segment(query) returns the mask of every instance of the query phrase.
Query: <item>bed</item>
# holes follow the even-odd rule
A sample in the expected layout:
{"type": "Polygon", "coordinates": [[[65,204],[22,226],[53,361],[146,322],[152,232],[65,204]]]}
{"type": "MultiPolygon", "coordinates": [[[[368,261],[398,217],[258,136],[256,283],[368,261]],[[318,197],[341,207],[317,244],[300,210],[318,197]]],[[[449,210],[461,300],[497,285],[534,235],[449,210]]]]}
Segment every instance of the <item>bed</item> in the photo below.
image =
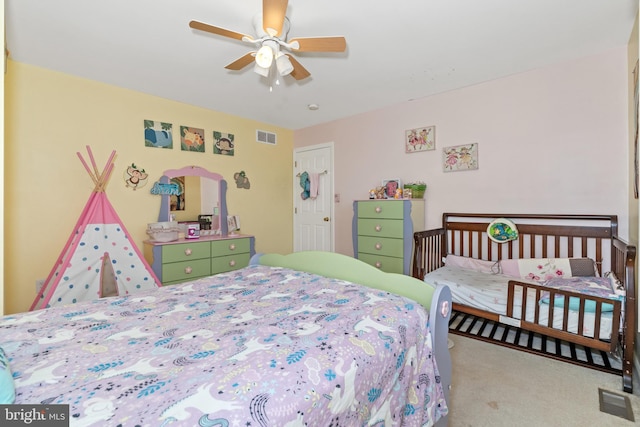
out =
{"type": "Polygon", "coordinates": [[[7,357],[15,388],[15,404],[69,405],[71,426],[163,425],[216,426],[242,425],[287,427],[310,425],[430,426],[447,424],[447,402],[451,380],[451,363],[447,346],[450,294],[445,286],[435,287],[408,276],[384,273],[351,257],[334,253],[309,251],[286,255],[256,254],[248,267],[182,284],[137,293],[126,297],[114,297],[0,317],[0,345],[7,357]]]}
{"type": "Polygon", "coordinates": [[[415,232],[412,275],[431,284],[448,284],[452,293],[454,316],[461,313],[586,347],[614,354],[620,358],[623,391],[633,392],[633,365],[636,328],[635,266],[636,248],[619,239],[617,215],[562,215],[455,213],[444,213],[441,228],[415,232]],[[489,237],[488,230],[492,224],[510,222],[516,226],[514,236],[497,241],[489,237]],[[568,267],[548,271],[559,276],[553,278],[523,273],[523,266],[530,264],[541,270],[556,263],[568,267]],[[614,285],[608,296],[586,293],[587,287],[605,286],[606,282],[614,285]],[[592,272],[581,275],[576,272],[591,263],[592,272]],[[520,275],[505,272],[515,265],[520,275]],[[567,275],[566,271],[573,271],[570,266],[576,271],[575,275],[567,275]],[[573,282],[579,283],[582,287],[572,287],[573,282]],[[567,286],[554,286],[562,282],[567,286]]]}

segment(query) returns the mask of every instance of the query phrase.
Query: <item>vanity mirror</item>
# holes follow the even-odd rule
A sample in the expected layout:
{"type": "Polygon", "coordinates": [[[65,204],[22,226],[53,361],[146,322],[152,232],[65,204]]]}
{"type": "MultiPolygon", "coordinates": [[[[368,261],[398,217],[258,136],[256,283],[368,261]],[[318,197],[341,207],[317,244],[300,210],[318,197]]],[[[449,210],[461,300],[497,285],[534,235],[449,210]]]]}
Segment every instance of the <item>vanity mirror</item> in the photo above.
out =
{"type": "MultiPolygon", "coordinates": [[[[198,221],[199,217],[203,215],[227,219],[227,206],[226,199],[227,183],[220,174],[214,173],[198,166],[188,166],[180,169],[165,170],[159,182],[163,184],[169,184],[173,178],[184,177],[185,205],[185,210],[180,212],[181,215],[191,215],[193,221],[198,221]]],[[[162,194],[158,222],[170,221],[171,215],[178,212],[171,212],[171,196],[167,194],[162,194]]],[[[221,236],[227,236],[228,232],[227,220],[218,221],[221,236]]]]}

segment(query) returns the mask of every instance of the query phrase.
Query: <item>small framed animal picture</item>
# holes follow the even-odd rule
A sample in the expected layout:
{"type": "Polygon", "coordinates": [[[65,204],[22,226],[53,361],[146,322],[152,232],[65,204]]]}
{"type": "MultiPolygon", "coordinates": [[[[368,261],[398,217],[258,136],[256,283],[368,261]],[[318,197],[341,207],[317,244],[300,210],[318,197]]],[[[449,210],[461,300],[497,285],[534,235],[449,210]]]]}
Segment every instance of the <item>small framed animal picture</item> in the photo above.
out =
{"type": "Polygon", "coordinates": [[[145,147],[154,147],[172,149],[173,145],[172,124],[164,122],[149,120],[144,120],[144,125],[145,147]]]}
{"type": "Polygon", "coordinates": [[[184,151],[200,152],[205,153],[204,130],[197,128],[184,126],[180,126],[181,144],[181,150],[184,151]]]}
{"type": "Polygon", "coordinates": [[[214,145],[213,150],[214,154],[219,154],[223,155],[234,156],[234,135],[229,133],[223,133],[218,131],[214,131],[213,134],[214,141],[214,145]]]}
{"type": "Polygon", "coordinates": [[[411,153],[426,151],[435,150],[435,126],[427,126],[413,129],[405,131],[405,153],[411,153]]]}

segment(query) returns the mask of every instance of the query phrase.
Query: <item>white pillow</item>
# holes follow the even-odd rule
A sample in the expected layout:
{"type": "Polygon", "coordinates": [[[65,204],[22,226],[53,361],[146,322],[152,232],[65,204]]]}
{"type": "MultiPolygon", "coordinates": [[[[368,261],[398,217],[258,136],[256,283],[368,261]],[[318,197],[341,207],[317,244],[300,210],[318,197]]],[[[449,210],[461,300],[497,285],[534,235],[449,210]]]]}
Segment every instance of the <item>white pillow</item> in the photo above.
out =
{"type": "Polygon", "coordinates": [[[500,266],[498,261],[490,261],[460,256],[452,254],[448,254],[444,261],[445,265],[469,269],[480,272],[497,274],[500,273],[500,266]]]}

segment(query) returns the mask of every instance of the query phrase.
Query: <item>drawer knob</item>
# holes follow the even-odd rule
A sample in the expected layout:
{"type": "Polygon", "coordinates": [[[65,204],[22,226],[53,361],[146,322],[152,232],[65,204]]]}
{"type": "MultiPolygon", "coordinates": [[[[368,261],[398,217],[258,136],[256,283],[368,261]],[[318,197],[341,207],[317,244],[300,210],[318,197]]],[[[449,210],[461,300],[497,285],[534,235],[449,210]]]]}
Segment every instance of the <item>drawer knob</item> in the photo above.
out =
{"type": "Polygon", "coordinates": [[[192,267],[189,266],[184,269],[185,274],[191,274],[192,272],[192,267]]]}
{"type": "Polygon", "coordinates": [[[376,225],[375,227],[375,231],[380,232],[382,229],[381,225],[376,225]]]}
{"type": "Polygon", "coordinates": [[[192,250],[190,248],[186,248],[184,252],[186,256],[188,256],[192,255],[192,250]]]}
{"type": "Polygon", "coordinates": [[[230,244],[229,247],[229,249],[233,251],[233,250],[237,249],[236,248],[235,244],[230,244]]]}
{"type": "Polygon", "coordinates": [[[383,247],[382,246],[380,243],[376,243],[375,245],[375,249],[378,250],[379,250],[383,247]]]}
{"type": "Polygon", "coordinates": [[[234,267],[236,265],[236,261],[235,260],[232,260],[229,262],[229,266],[234,267]]]}
{"type": "Polygon", "coordinates": [[[381,213],[382,212],[382,208],[379,206],[375,208],[375,212],[377,213],[381,213]]]}
{"type": "Polygon", "coordinates": [[[380,261],[376,261],[378,262],[375,262],[375,267],[380,268],[382,267],[382,263],[380,261]]]}

